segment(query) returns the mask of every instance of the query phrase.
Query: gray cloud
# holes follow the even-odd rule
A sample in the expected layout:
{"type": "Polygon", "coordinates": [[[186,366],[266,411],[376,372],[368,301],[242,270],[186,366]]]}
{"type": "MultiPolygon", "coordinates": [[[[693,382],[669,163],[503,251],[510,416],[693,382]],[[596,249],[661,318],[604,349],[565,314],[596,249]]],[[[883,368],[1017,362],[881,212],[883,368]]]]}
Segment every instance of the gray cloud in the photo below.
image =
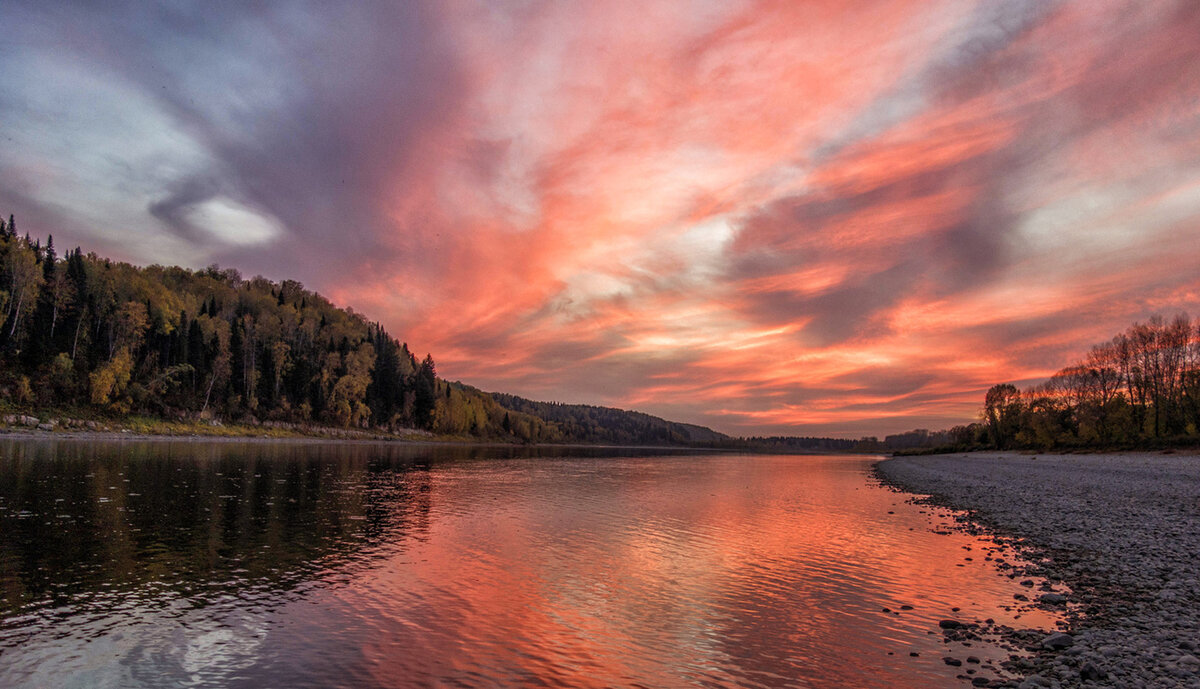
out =
{"type": "Polygon", "coordinates": [[[396,231],[396,219],[386,204],[403,188],[415,186],[431,161],[424,146],[453,116],[464,94],[451,52],[439,42],[435,15],[421,2],[293,3],[210,3],[158,5],[130,2],[47,6],[38,2],[14,2],[4,14],[20,25],[21,51],[53,53],[91,71],[99,84],[117,78],[170,116],[209,155],[208,169],[184,170],[160,180],[161,189],[147,206],[146,225],[156,223],[192,243],[212,242],[187,224],[187,208],[222,193],[280,219],[292,236],[269,251],[228,249],[222,259],[279,275],[295,273],[298,266],[311,278],[335,275],[361,263],[361,256],[404,258],[392,252],[386,239],[396,231]]]}
{"type": "Polygon", "coordinates": [[[147,209],[150,214],[161,221],[167,227],[183,238],[193,242],[203,241],[204,237],[188,219],[188,212],[198,204],[213,199],[219,192],[219,184],[211,178],[192,177],[183,179],[163,198],[150,204],[147,209]]]}

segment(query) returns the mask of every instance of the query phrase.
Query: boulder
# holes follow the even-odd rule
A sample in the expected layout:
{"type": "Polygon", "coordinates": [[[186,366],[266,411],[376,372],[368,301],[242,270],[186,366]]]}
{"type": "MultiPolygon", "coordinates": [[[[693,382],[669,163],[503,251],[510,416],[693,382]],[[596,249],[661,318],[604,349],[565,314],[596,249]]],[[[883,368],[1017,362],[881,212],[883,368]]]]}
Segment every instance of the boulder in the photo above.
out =
{"type": "Polygon", "coordinates": [[[1043,639],[1041,643],[1044,648],[1052,650],[1062,650],[1071,647],[1074,643],[1074,638],[1069,634],[1060,632],[1051,634],[1043,639]]]}

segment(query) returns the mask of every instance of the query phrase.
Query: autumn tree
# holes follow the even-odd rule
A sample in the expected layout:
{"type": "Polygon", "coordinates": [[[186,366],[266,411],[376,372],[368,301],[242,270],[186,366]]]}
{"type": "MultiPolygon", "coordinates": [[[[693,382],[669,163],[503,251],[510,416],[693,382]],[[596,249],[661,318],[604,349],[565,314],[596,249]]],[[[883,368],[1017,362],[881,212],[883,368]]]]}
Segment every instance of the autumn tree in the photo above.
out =
{"type": "Polygon", "coordinates": [[[984,417],[990,433],[992,442],[997,448],[1002,449],[1007,447],[1016,434],[1016,425],[1021,411],[1020,394],[1014,385],[1005,383],[995,385],[987,392],[985,400],[984,417]]]}

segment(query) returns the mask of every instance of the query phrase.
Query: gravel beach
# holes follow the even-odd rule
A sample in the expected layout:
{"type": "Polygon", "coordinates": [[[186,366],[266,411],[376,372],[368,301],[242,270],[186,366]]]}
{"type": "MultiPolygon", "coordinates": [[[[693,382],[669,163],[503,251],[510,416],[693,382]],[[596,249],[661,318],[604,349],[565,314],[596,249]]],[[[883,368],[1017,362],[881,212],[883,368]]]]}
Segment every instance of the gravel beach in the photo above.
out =
{"type": "MultiPolygon", "coordinates": [[[[1133,453],[1085,455],[1036,455],[1012,453],[973,453],[969,454],[894,458],[881,462],[876,468],[881,480],[907,491],[931,496],[929,502],[966,511],[963,529],[982,529],[1015,540],[1021,553],[1032,563],[1011,575],[1041,576],[1070,588],[1066,601],[1069,638],[1057,638],[1028,646],[1038,652],[1023,669],[1022,688],[1059,687],[1200,688],[1200,455],[1133,453]]],[[[1054,596],[1043,604],[1064,604],[1054,596]]]]}

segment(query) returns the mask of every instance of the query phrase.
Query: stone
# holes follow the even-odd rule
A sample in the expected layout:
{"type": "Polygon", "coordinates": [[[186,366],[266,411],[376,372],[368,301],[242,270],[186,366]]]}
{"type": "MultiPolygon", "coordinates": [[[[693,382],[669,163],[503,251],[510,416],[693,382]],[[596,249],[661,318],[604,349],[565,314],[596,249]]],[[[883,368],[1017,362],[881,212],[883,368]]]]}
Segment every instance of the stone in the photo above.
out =
{"type": "Polygon", "coordinates": [[[1071,647],[1074,643],[1074,638],[1069,634],[1060,632],[1051,634],[1043,639],[1041,643],[1043,647],[1052,650],[1060,650],[1071,647]]]}
{"type": "Polygon", "coordinates": [[[1039,601],[1046,604],[1057,605],[1065,604],[1067,600],[1065,595],[1057,593],[1046,593],[1039,596],[1039,601]]]}
{"type": "Polygon", "coordinates": [[[1102,669],[1090,661],[1084,663],[1080,670],[1080,676],[1081,680],[1097,681],[1106,679],[1107,675],[1102,669]]]}
{"type": "Polygon", "coordinates": [[[956,620],[947,619],[939,620],[939,627],[943,629],[959,629],[965,627],[964,623],[960,622],[956,620]]]}
{"type": "Polygon", "coordinates": [[[949,666],[959,667],[963,664],[961,660],[955,658],[949,657],[944,657],[943,660],[944,663],[949,666]]]}

